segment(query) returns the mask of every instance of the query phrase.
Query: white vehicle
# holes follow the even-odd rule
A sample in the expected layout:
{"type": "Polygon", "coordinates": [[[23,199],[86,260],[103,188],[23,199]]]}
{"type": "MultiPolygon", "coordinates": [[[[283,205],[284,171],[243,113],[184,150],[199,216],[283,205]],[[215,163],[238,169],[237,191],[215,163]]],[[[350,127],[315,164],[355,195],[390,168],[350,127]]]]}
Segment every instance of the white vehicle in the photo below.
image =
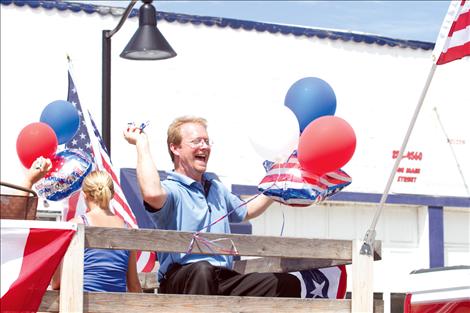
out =
{"type": "Polygon", "coordinates": [[[453,266],[451,267],[444,267],[428,269],[422,269],[411,272],[409,285],[410,289],[406,296],[404,306],[404,313],[466,313],[470,312],[470,266],[453,266]]]}

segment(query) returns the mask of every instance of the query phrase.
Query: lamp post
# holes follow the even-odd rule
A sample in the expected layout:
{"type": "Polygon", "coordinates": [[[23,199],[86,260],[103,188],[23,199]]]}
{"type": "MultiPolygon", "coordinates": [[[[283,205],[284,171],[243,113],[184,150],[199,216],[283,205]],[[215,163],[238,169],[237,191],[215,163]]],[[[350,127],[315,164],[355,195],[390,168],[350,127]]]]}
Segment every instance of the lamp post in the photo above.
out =
{"type": "MultiPolygon", "coordinates": [[[[120,55],[123,58],[134,60],[160,60],[175,57],[175,52],[157,28],[156,10],[152,4],[152,0],[142,0],[143,4],[139,10],[139,27],[129,42],[120,55]]],[[[118,24],[112,31],[108,30],[103,30],[102,35],[102,133],[104,142],[110,156],[111,153],[111,37],[118,32],[128,17],[137,0],[132,0],[126,9],[118,24]]]]}

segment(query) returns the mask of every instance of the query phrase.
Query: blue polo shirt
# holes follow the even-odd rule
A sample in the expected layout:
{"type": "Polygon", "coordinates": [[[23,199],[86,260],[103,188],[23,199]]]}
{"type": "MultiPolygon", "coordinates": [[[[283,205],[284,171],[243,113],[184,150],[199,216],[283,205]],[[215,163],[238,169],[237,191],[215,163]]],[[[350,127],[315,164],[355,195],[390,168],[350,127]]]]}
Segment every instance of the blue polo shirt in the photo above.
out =
{"type": "MultiPolygon", "coordinates": [[[[145,203],[146,209],[156,228],[164,230],[174,230],[192,232],[198,231],[216,233],[230,233],[230,229],[229,222],[240,222],[244,220],[247,210],[246,205],[238,207],[244,202],[233,194],[219,181],[215,175],[207,173],[203,174],[203,182],[210,181],[210,188],[205,193],[203,184],[188,177],[172,171],[165,180],[161,182],[168,195],[165,204],[160,210],[151,212],[154,209],[145,203]],[[235,208],[237,208],[232,214],[213,225],[207,228],[206,227],[235,208]]],[[[216,266],[220,266],[232,268],[233,262],[232,256],[226,255],[209,255],[178,253],[158,253],[158,258],[160,265],[158,279],[161,280],[171,264],[175,263],[186,264],[204,260],[216,266]]]]}

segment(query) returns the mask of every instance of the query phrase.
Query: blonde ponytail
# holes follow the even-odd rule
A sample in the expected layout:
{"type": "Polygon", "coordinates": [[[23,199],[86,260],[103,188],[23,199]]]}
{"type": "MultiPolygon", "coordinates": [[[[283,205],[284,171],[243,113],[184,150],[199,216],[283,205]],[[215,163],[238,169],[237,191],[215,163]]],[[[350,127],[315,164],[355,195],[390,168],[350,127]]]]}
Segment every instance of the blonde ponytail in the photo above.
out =
{"type": "Polygon", "coordinates": [[[105,171],[92,171],[84,180],[82,186],[82,190],[87,196],[89,198],[103,209],[109,209],[109,204],[114,195],[114,185],[111,176],[105,171]]]}

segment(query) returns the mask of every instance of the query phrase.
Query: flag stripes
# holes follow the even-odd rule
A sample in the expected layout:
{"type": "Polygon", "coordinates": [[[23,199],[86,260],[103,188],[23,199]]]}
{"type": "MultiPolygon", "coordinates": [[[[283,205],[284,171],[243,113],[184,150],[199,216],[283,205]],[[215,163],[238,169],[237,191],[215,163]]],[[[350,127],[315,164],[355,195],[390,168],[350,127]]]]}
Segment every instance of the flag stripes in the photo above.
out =
{"type": "MultiPolygon", "coordinates": [[[[68,96],[68,101],[74,104],[81,118],[80,128],[75,135],[70,141],[66,143],[66,148],[73,149],[77,149],[88,154],[92,157],[94,165],[94,169],[104,170],[111,175],[114,185],[114,196],[110,203],[110,209],[133,228],[138,228],[137,220],[130,207],[122,190],[118,176],[113,167],[105,146],[90,112],[83,110],[79,100],[78,94],[69,69],[68,78],[69,83],[68,96]]],[[[66,220],[85,214],[87,209],[83,197],[82,193],[77,193],[68,199],[68,209],[65,215],[66,220]]],[[[156,256],[154,252],[144,252],[138,254],[137,263],[137,268],[139,272],[144,271],[151,271],[155,265],[156,256]]]]}
{"type": "Polygon", "coordinates": [[[76,229],[76,224],[66,223],[35,221],[33,223],[21,220],[2,220],[1,227],[1,300],[1,312],[36,312],[53,274],[60,263],[71,241],[76,229]]]}
{"type": "Polygon", "coordinates": [[[308,206],[322,201],[343,189],[352,182],[352,178],[340,169],[325,174],[320,176],[302,170],[297,158],[296,151],[290,157],[286,163],[279,163],[265,162],[265,166],[267,170],[266,175],[258,185],[258,190],[278,202],[292,206],[308,206]]]}
{"type": "Polygon", "coordinates": [[[462,0],[460,4],[455,1],[451,1],[448,12],[441,28],[438,39],[436,42],[434,54],[435,58],[437,58],[436,64],[439,65],[445,64],[464,57],[470,55],[470,1],[466,0],[462,0]]]}

